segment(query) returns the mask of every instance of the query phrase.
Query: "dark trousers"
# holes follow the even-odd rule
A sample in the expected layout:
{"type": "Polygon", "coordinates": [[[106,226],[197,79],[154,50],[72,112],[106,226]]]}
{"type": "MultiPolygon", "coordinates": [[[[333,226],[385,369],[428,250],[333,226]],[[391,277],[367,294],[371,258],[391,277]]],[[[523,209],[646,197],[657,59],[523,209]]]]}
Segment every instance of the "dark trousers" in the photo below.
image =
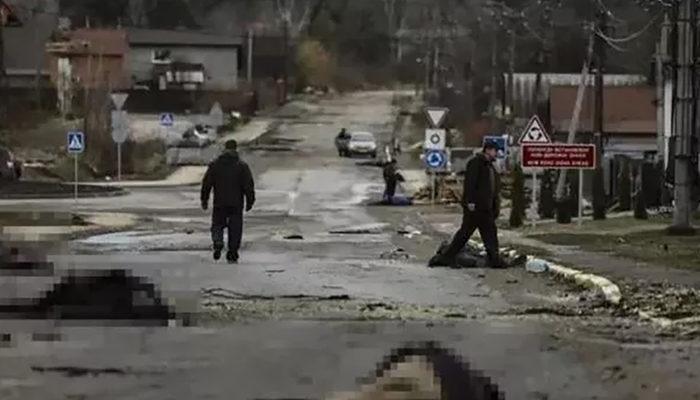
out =
{"type": "Polygon", "coordinates": [[[478,211],[472,212],[465,210],[461,227],[455,235],[450,245],[443,255],[446,259],[453,260],[465,246],[473,234],[478,228],[488,255],[488,260],[491,264],[500,262],[499,253],[499,247],[496,222],[492,212],[486,212],[478,211]]]}
{"type": "Polygon", "coordinates": [[[384,194],[385,200],[389,201],[387,202],[392,202],[395,195],[398,183],[399,182],[397,182],[390,181],[385,183],[385,190],[384,194]]]}
{"type": "Polygon", "coordinates": [[[243,212],[241,208],[235,207],[214,207],[212,217],[212,223],[211,232],[213,244],[215,250],[222,250],[224,247],[224,229],[228,228],[228,250],[237,256],[241,245],[243,225],[243,212]]]}

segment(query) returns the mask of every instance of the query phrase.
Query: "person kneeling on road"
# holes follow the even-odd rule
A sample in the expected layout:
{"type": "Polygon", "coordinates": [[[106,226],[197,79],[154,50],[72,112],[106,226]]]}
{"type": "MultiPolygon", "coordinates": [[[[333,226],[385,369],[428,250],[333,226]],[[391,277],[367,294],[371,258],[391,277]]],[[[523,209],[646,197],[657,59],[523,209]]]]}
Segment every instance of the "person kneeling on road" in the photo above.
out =
{"type": "Polygon", "coordinates": [[[250,168],[239,156],[237,150],[237,143],[234,139],[225,143],[225,151],[213,162],[209,166],[203,180],[201,191],[201,205],[203,210],[207,210],[211,191],[213,190],[214,195],[211,232],[214,251],[213,258],[219,261],[224,245],[224,228],[228,228],[228,251],[226,256],[228,263],[237,263],[239,258],[239,251],[241,244],[243,224],[243,209],[250,212],[255,202],[255,191],[254,182],[250,168]]]}
{"type": "Polygon", "coordinates": [[[386,204],[391,205],[394,203],[394,197],[396,194],[396,190],[399,182],[403,182],[404,178],[398,170],[397,161],[394,157],[384,166],[383,172],[383,176],[385,183],[384,199],[383,199],[386,204]]]}
{"type": "Polygon", "coordinates": [[[458,254],[462,251],[475,231],[479,230],[487,255],[487,266],[494,268],[504,268],[505,266],[499,254],[499,248],[496,221],[500,212],[499,176],[493,164],[496,158],[498,149],[494,143],[488,142],[484,145],[483,152],[477,154],[469,160],[466,168],[464,184],[464,192],[462,204],[463,208],[463,218],[461,227],[446,250],[437,256],[429,263],[433,266],[439,264],[454,265],[458,254]]]}

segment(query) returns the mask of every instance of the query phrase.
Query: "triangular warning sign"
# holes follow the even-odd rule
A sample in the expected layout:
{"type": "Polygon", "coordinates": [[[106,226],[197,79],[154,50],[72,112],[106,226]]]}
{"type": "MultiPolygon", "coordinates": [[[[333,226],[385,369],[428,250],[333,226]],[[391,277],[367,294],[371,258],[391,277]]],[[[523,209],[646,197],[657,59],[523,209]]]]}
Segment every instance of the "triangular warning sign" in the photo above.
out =
{"type": "Polygon", "coordinates": [[[449,110],[445,108],[427,108],[425,112],[426,112],[429,121],[434,128],[440,128],[444,121],[449,110]]]}
{"type": "Polygon", "coordinates": [[[519,144],[528,143],[551,143],[551,140],[540,119],[537,115],[534,115],[523,132],[519,140],[519,144]]]}

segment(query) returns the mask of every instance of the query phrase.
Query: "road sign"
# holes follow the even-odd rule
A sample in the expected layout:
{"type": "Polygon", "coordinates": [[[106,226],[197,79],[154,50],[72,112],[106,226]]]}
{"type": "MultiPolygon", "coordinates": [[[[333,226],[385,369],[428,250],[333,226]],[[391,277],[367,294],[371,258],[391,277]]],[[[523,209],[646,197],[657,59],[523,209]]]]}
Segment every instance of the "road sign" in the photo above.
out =
{"type": "Polygon", "coordinates": [[[444,169],[447,164],[447,153],[443,150],[428,150],[425,155],[425,160],[426,166],[430,169],[437,170],[444,169]]]}
{"type": "Polygon", "coordinates": [[[160,115],[160,125],[164,127],[172,127],[174,124],[175,119],[172,113],[164,113],[160,115]]]}
{"type": "Polygon", "coordinates": [[[551,143],[551,140],[542,122],[539,117],[536,115],[532,117],[532,118],[523,132],[519,140],[519,144],[530,143],[538,143],[542,144],[551,143]]]}
{"type": "Polygon", "coordinates": [[[74,154],[79,154],[84,152],[85,146],[85,140],[84,133],[75,131],[73,132],[68,132],[67,137],[67,149],[69,153],[74,154]]]}
{"type": "Polygon", "coordinates": [[[219,127],[224,125],[224,115],[223,110],[220,104],[217,101],[212,107],[209,114],[210,120],[211,125],[219,127]]]}
{"type": "Polygon", "coordinates": [[[521,147],[521,163],[523,168],[575,169],[595,169],[596,163],[596,145],[588,144],[526,144],[521,147]]]}
{"type": "Polygon", "coordinates": [[[123,107],[129,95],[126,93],[113,93],[112,95],[111,93],[111,98],[117,110],[122,110],[123,107]]]}
{"type": "Polygon", "coordinates": [[[129,130],[128,119],[128,115],[126,111],[117,110],[111,112],[111,128],[112,126],[111,134],[114,142],[120,144],[125,142],[128,137],[129,130]]]}
{"type": "Polygon", "coordinates": [[[449,110],[450,109],[444,108],[433,107],[429,107],[425,109],[428,120],[433,128],[438,129],[436,128],[441,128],[443,123],[449,110]]]}
{"type": "Polygon", "coordinates": [[[493,143],[497,146],[498,150],[497,158],[501,159],[505,159],[507,157],[508,147],[508,136],[485,136],[483,139],[483,146],[487,143],[493,143]]]}
{"type": "Polygon", "coordinates": [[[446,130],[442,129],[426,129],[425,133],[425,137],[424,150],[444,150],[446,147],[446,141],[447,135],[446,130]]]}

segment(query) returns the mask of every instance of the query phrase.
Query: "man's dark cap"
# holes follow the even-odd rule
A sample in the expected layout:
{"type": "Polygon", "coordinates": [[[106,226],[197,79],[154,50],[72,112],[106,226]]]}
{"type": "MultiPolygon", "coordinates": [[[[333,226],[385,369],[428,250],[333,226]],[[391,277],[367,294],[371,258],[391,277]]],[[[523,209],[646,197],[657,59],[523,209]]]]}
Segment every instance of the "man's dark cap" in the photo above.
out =
{"type": "Polygon", "coordinates": [[[498,150],[499,148],[497,144],[495,142],[491,141],[486,141],[483,148],[485,150],[493,149],[494,150],[498,150]]]}
{"type": "Polygon", "coordinates": [[[228,150],[237,150],[238,145],[236,140],[228,140],[225,144],[225,149],[228,150]]]}

